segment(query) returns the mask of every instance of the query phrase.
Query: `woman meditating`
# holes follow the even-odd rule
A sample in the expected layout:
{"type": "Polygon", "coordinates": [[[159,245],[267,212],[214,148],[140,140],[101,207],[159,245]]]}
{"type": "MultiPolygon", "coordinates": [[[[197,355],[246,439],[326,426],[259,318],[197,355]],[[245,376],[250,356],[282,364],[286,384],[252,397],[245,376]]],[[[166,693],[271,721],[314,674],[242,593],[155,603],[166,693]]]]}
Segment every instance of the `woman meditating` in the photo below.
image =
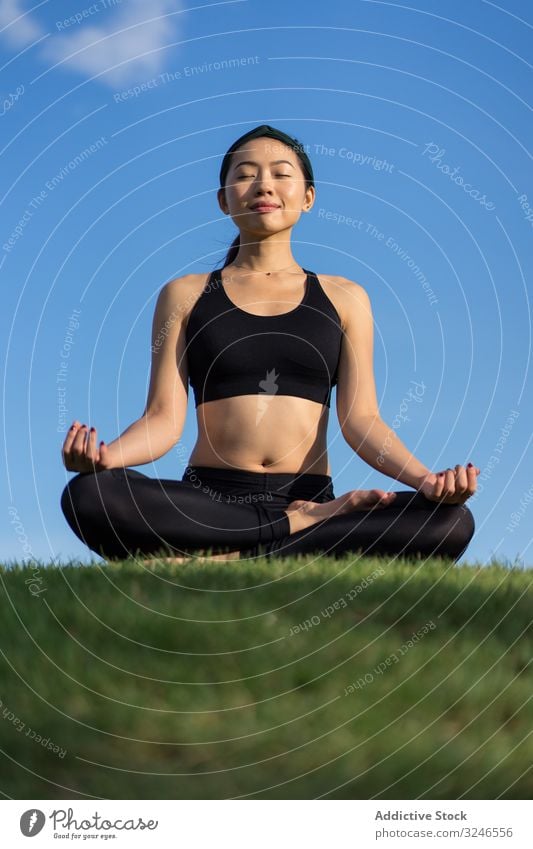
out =
{"type": "Polygon", "coordinates": [[[61,448],[65,468],[79,473],[64,487],[60,505],[73,532],[94,552],[109,559],[151,555],[177,562],[207,554],[209,560],[260,556],[372,554],[461,557],[474,534],[474,518],[464,502],[475,493],[479,469],[470,463],[433,472],[412,455],[379,414],[373,371],[373,321],[370,300],[363,286],[344,277],[315,273],[297,264],[291,251],[291,231],[316,200],[312,166],[299,140],[264,124],[237,139],[224,156],[220,171],[219,206],[240,230],[222,266],[209,274],[188,274],[169,281],[160,289],[153,319],[151,377],[144,414],[111,443],[98,442],[96,428],[74,421],[61,448]],[[335,497],[326,441],[331,392],[334,385],[340,431],[349,445],[366,463],[411,488],[394,491],[354,489],[335,497]],[[186,417],[189,381],[195,396],[198,436],[181,481],[151,477],[129,467],[157,460],[180,440],[186,417]]]}

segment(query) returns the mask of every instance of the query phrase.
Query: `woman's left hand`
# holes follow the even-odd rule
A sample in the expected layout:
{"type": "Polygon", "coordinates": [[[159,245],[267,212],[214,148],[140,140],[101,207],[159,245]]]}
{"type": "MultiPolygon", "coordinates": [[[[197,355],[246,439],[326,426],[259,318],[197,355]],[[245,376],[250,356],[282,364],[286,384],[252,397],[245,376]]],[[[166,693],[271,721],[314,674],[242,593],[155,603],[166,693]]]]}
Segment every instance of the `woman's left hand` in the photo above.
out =
{"type": "Polygon", "coordinates": [[[461,504],[474,495],[477,488],[477,477],[481,470],[469,463],[467,466],[456,465],[454,469],[448,469],[438,473],[431,473],[423,478],[417,489],[425,495],[429,500],[447,504],[461,504]]]}

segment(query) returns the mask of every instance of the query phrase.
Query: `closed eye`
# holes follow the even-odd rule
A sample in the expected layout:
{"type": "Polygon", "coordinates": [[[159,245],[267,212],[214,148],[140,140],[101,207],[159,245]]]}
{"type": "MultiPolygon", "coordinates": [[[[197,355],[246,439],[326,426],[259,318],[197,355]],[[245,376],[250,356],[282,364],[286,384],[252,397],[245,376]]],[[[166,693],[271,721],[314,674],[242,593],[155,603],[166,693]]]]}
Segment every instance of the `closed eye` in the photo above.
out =
{"type": "MultiPolygon", "coordinates": [[[[240,175],[236,178],[237,180],[246,179],[255,176],[253,175],[240,175]]],[[[278,174],[280,175],[275,175],[273,176],[280,177],[292,177],[292,175],[286,174],[278,174]]]]}

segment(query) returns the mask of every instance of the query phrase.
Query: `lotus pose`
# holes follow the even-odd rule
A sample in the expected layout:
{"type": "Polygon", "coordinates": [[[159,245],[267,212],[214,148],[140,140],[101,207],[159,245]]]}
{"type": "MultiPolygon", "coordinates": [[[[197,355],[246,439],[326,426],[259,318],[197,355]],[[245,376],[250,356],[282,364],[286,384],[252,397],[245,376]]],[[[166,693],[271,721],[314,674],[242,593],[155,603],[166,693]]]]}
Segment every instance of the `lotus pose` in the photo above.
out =
{"type": "Polygon", "coordinates": [[[408,450],[379,414],[373,371],[373,320],[369,296],[361,285],[344,277],[315,273],[297,264],[291,250],[292,229],[315,202],[313,169],[300,141],[265,124],[237,139],[222,159],[218,200],[222,212],[232,218],[239,231],[222,266],[208,274],[188,274],[165,282],[158,295],[152,327],[152,367],[146,407],[141,417],[111,443],[98,442],[98,430],[74,420],[61,449],[65,468],[79,473],[64,487],[60,505],[73,532],[93,551],[108,559],[152,555],[175,561],[194,558],[238,559],[259,556],[370,554],[461,557],[475,532],[472,512],[463,504],[475,493],[479,469],[471,463],[432,472],[408,450]],[[339,428],[348,445],[369,465],[410,488],[396,491],[354,489],[335,497],[326,440],[331,391],[335,385],[339,428]],[[159,479],[129,468],[158,459],[180,440],[186,417],[189,382],[194,393],[198,436],[181,480],[159,479]]]}

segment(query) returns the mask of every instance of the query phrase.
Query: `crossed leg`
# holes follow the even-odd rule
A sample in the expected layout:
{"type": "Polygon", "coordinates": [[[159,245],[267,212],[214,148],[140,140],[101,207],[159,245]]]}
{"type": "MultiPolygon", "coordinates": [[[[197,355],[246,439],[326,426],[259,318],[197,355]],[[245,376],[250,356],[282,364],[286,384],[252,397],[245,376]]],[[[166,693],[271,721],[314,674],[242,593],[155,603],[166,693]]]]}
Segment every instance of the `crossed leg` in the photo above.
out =
{"type": "MultiPolygon", "coordinates": [[[[367,505],[355,510],[346,509],[337,515],[324,518],[315,523],[284,538],[274,540],[252,552],[281,557],[303,554],[322,554],[337,557],[349,552],[356,552],[366,555],[420,555],[424,557],[440,556],[457,560],[462,556],[474,534],[475,524],[471,511],[464,505],[448,505],[431,501],[416,490],[396,491],[394,499],[384,503],[380,501],[370,510],[367,505]]],[[[307,510],[317,515],[318,509],[333,505],[333,501],[325,505],[308,506],[307,510]]]]}
{"type": "Polygon", "coordinates": [[[136,554],[169,555],[181,557],[208,549],[211,556],[221,553],[229,560],[244,547],[269,542],[290,533],[289,515],[280,507],[266,509],[262,504],[225,501],[222,493],[206,493],[189,481],[163,480],[150,477],[130,468],[115,468],[95,473],[81,473],[72,478],[65,487],[61,496],[61,507],[71,529],[91,550],[108,559],[123,559],[136,554]]]}
{"type": "Polygon", "coordinates": [[[151,478],[135,470],[120,468],[96,473],[80,474],[70,480],[61,495],[61,508],[74,533],[95,552],[107,558],[124,558],[136,553],[158,555],[179,563],[210,550],[202,559],[234,560],[249,552],[280,556],[316,552],[335,556],[348,551],[361,550],[365,553],[405,553],[440,554],[457,558],[462,554],[474,532],[474,519],[466,506],[439,505],[414,491],[397,492],[394,496],[381,490],[354,490],[325,503],[296,500],[281,508],[267,508],[260,504],[227,503],[199,490],[189,482],[151,478]]]}
{"type": "MultiPolygon", "coordinates": [[[[378,509],[385,507],[393,502],[395,494],[381,490],[356,490],[350,491],[330,501],[323,503],[300,500],[295,500],[289,503],[284,509],[288,517],[290,526],[290,535],[294,534],[330,517],[342,515],[357,510],[368,510],[374,507],[378,509]]],[[[194,555],[194,559],[199,561],[214,560],[240,560],[242,551],[238,550],[233,552],[203,556],[194,555]]],[[[145,560],[148,564],[154,564],[161,561],[169,563],[182,563],[191,561],[190,557],[168,557],[145,560]]]]}

